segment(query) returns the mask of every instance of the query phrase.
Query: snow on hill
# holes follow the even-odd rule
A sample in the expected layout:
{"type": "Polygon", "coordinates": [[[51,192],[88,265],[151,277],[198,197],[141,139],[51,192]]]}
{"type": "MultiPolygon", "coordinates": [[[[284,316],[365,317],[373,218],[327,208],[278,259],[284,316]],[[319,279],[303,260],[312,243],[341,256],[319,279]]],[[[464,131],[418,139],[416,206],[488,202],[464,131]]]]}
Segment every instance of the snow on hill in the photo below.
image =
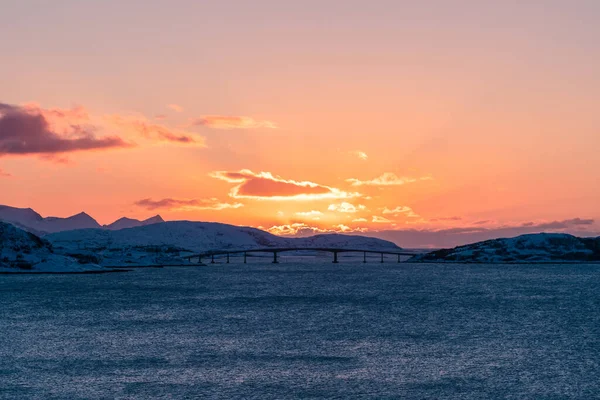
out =
{"type": "Polygon", "coordinates": [[[304,238],[282,238],[258,229],[217,223],[180,221],[174,221],[114,231],[91,229],[54,233],[46,237],[54,246],[57,252],[66,253],[79,253],[97,256],[101,264],[110,266],[165,264],[180,262],[180,255],[211,250],[238,250],[267,247],[341,247],[357,249],[382,250],[400,250],[394,243],[374,238],[328,234],[304,238]]]}
{"type": "Polygon", "coordinates": [[[33,234],[20,229],[8,223],[0,222],[0,272],[11,272],[15,273],[24,272],[83,272],[105,270],[97,264],[86,263],[85,259],[78,259],[64,255],[55,254],[50,243],[38,237],[33,234]]]}
{"type": "Polygon", "coordinates": [[[8,206],[0,205],[0,220],[11,223],[18,227],[39,235],[68,230],[92,228],[100,228],[100,226],[94,219],[84,212],[66,218],[54,217],[48,217],[44,218],[39,214],[30,208],[17,208],[8,206]]]}
{"type": "Polygon", "coordinates": [[[159,223],[165,222],[159,214],[155,216],[142,221],[125,217],[123,217],[112,223],[108,225],[105,225],[102,227],[111,230],[117,230],[136,227],[149,225],[159,223]]]}
{"type": "Polygon", "coordinates": [[[541,233],[524,235],[513,238],[489,240],[468,245],[456,247],[451,249],[444,249],[413,257],[410,261],[433,262],[465,262],[488,263],[525,262],[557,262],[588,261],[600,261],[600,238],[580,238],[568,234],[550,233],[541,233]]]}

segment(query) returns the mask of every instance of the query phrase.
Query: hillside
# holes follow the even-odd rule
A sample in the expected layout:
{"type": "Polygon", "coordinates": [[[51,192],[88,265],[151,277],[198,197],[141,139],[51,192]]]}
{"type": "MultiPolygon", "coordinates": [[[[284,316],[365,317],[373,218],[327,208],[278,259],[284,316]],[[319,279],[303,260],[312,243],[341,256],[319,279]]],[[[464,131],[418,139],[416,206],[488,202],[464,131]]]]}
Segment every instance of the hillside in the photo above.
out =
{"type": "Polygon", "coordinates": [[[374,238],[328,234],[304,238],[282,238],[258,229],[217,223],[180,221],[176,221],[114,231],[91,229],[54,233],[46,237],[53,245],[57,252],[66,253],[80,253],[99,257],[99,262],[104,265],[160,264],[178,262],[181,254],[219,249],[234,249],[239,250],[264,247],[339,247],[378,250],[398,250],[399,248],[393,243],[374,238]]]}
{"type": "Polygon", "coordinates": [[[100,266],[90,263],[86,263],[84,259],[77,260],[76,258],[54,253],[52,246],[49,242],[40,238],[33,234],[20,229],[8,223],[0,222],[0,272],[79,272],[101,270],[100,266]]]}
{"type": "Polygon", "coordinates": [[[410,261],[421,262],[461,262],[484,263],[533,262],[578,262],[600,261],[600,238],[580,238],[568,234],[548,233],[522,235],[514,238],[494,239],[448,249],[444,249],[413,257],[410,261]]]}

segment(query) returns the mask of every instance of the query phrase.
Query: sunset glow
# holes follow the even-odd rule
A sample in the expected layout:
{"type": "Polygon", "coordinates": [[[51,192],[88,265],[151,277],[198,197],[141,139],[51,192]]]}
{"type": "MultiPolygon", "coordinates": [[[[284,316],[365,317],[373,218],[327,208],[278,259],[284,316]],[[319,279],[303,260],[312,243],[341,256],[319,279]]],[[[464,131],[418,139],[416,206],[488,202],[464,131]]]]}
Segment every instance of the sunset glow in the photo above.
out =
{"type": "Polygon", "coordinates": [[[0,65],[0,204],[33,208],[44,215],[68,216],[84,210],[105,225],[123,216],[144,219],[159,213],[166,220],[214,221],[259,227],[281,236],[329,232],[360,233],[393,230],[425,231],[541,227],[559,231],[598,232],[600,193],[600,95],[599,2],[548,2],[532,4],[468,1],[438,2],[436,7],[405,1],[280,3],[273,1],[245,2],[88,2],[65,0],[38,3],[34,10],[24,2],[8,1],[0,13],[0,50],[12,59],[0,65]]]}

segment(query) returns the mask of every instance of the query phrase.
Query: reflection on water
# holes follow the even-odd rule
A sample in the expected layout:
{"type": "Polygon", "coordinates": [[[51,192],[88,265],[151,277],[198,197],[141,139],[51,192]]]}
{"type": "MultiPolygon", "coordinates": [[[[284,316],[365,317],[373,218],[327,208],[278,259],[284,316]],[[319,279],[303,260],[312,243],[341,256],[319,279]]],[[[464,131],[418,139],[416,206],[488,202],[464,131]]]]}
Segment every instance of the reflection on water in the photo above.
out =
{"type": "Polygon", "coordinates": [[[289,261],[274,266],[255,260],[248,265],[232,264],[205,267],[137,270],[129,273],[82,276],[0,276],[0,398],[197,398],[436,398],[440,399],[521,398],[596,398],[600,392],[600,265],[455,265],[294,263],[289,261]]]}

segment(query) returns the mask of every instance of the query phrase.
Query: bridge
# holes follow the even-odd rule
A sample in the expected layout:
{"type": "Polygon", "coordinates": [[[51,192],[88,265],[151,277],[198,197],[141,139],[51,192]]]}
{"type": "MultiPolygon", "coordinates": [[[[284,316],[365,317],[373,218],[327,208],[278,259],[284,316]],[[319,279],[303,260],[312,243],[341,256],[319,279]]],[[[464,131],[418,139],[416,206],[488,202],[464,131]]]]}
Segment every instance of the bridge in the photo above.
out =
{"type": "Polygon", "coordinates": [[[367,254],[376,254],[380,255],[380,262],[384,263],[384,255],[393,255],[397,256],[397,263],[401,262],[400,256],[413,256],[420,253],[404,251],[363,250],[359,249],[312,247],[294,247],[292,248],[263,248],[239,250],[213,250],[191,255],[185,257],[190,263],[193,259],[197,259],[198,263],[202,263],[202,259],[210,256],[211,263],[215,263],[215,256],[226,256],[226,263],[230,263],[230,255],[243,255],[244,264],[247,264],[247,257],[248,253],[273,253],[273,263],[279,263],[278,258],[278,253],[297,251],[329,252],[333,254],[333,263],[338,263],[338,253],[363,253],[363,263],[367,263],[367,254]]]}

